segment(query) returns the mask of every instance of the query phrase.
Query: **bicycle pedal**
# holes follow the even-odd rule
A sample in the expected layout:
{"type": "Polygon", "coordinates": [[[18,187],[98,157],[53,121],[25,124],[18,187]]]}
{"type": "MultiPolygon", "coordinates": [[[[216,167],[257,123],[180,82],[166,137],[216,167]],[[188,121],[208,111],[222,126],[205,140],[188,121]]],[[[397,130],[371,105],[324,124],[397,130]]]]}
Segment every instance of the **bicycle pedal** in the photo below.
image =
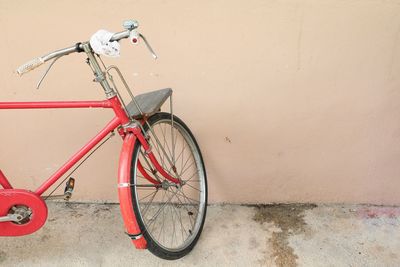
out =
{"type": "Polygon", "coordinates": [[[73,189],[74,191],[75,179],[71,177],[70,177],[66,183],[66,186],[64,192],[64,199],[67,201],[72,197],[73,189]]]}

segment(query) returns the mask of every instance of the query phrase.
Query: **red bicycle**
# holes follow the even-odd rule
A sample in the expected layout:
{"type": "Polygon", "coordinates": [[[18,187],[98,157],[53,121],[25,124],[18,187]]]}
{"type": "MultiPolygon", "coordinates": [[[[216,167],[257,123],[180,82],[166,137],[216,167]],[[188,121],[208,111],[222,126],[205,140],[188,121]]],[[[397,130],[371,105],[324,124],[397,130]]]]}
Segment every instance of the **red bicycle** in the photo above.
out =
{"type": "MultiPolygon", "coordinates": [[[[48,179],[34,191],[14,188],[4,174],[0,171],[0,236],[20,236],[30,234],[41,228],[46,221],[48,212],[45,200],[57,198],[70,199],[76,181],[70,176],[86,159],[117,131],[123,140],[118,169],[118,190],[121,212],[127,233],[138,250],[147,248],[155,255],[165,259],[178,259],[191,251],[199,239],[205,221],[207,205],[207,184],[205,167],[199,147],[192,133],[183,121],[172,113],[172,90],[168,88],[134,96],[118,68],[114,66],[106,67],[99,54],[94,51],[91,42],[87,41],[56,51],[35,59],[19,67],[17,72],[21,75],[53,59],[53,61],[39,82],[38,87],[56,59],[74,53],[84,53],[87,57],[86,61],[93,71],[96,80],[104,90],[107,100],[99,101],[10,102],[0,102],[0,109],[43,109],[66,108],[108,108],[114,111],[115,117],[91,140],[75,154],[48,179]],[[119,92],[112,73],[116,73],[131,98],[127,105],[119,92]],[[42,195],[60,179],[60,185],[67,181],[63,195],[52,196],[58,186],[47,196],[42,195]],[[162,112],[160,108],[169,97],[170,101],[170,113],[162,112]],[[67,175],[68,170],[73,170],[67,175]]],[[[138,25],[137,21],[124,21],[125,30],[114,34],[109,39],[109,44],[115,44],[126,38],[136,44],[141,38],[155,58],[156,56],[144,36],[137,32],[138,25]]]]}

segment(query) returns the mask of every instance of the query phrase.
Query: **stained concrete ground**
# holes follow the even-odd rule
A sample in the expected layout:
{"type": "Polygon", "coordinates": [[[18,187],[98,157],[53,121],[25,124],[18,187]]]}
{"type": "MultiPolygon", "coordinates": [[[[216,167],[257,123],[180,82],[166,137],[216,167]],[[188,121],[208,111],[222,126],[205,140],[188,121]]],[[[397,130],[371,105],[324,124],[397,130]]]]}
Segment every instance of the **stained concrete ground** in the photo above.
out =
{"type": "Polygon", "coordinates": [[[390,207],[359,205],[313,205],[307,204],[251,206],[227,205],[215,205],[209,207],[207,219],[202,236],[194,250],[187,256],[174,262],[166,261],[157,258],[147,251],[135,250],[123,231],[122,222],[117,205],[91,204],[49,203],[49,218],[45,226],[33,235],[16,238],[0,237],[0,266],[286,266],[400,266],[400,207],[390,207]]]}

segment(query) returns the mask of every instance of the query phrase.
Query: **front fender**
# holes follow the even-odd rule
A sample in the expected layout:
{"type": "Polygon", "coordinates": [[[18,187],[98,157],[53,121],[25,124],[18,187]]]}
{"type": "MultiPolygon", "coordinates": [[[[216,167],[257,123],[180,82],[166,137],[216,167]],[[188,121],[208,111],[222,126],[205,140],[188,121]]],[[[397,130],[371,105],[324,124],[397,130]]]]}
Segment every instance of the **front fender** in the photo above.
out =
{"type": "Polygon", "coordinates": [[[132,198],[130,185],[131,165],[133,151],[136,139],[135,135],[132,133],[127,133],[124,139],[119,161],[118,178],[118,193],[120,204],[121,213],[123,218],[127,234],[131,237],[133,243],[137,249],[147,249],[147,243],[145,239],[141,233],[140,228],[137,222],[135,214],[133,208],[132,198]]]}

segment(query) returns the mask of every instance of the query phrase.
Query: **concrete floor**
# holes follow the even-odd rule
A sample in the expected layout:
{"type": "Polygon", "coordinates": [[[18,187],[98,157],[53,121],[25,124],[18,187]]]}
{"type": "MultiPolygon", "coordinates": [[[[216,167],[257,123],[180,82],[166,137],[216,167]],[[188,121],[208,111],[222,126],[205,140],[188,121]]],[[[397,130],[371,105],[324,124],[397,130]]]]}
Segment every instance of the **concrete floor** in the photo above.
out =
{"type": "Polygon", "coordinates": [[[400,266],[400,207],[383,207],[359,205],[275,205],[254,207],[233,205],[210,206],[203,234],[198,244],[190,254],[182,259],[172,262],[160,260],[147,251],[135,250],[124,233],[118,205],[57,203],[49,203],[49,218],[44,228],[29,236],[16,238],[0,237],[0,266],[286,266],[400,266]]]}

